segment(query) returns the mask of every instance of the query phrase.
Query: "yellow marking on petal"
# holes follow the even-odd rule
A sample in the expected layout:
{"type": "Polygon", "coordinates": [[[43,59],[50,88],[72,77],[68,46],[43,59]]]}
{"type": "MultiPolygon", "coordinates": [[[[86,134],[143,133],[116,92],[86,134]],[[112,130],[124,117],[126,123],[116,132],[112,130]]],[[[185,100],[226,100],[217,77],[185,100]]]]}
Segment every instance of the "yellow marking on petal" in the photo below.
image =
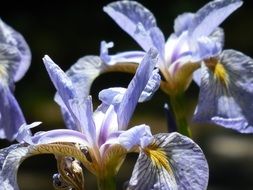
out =
{"type": "Polygon", "coordinates": [[[172,170],[167,156],[165,151],[162,148],[158,147],[155,143],[151,144],[151,145],[144,149],[144,151],[146,154],[151,160],[154,166],[155,166],[159,169],[164,168],[169,172],[172,173],[172,170]]]}
{"type": "Polygon", "coordinates": [[[228,86],[229,81],[229,77],[227,72],[226,69],[223,64],[220,63],[218,59],[214,58],[209,58],[211,59],[205,60],[205,62],[207,67],[213,72],[214,76],[214,78],[222,83],[226,86],[228,86]]]}
{"type": "Polygon", "coordinates": [[[7,70],[4,64],[4,63],[1,62],[0,67],[0,78],[2,82],[4,79],[4,83],[6,83],[8,79],[8,75],[7,70]]]}

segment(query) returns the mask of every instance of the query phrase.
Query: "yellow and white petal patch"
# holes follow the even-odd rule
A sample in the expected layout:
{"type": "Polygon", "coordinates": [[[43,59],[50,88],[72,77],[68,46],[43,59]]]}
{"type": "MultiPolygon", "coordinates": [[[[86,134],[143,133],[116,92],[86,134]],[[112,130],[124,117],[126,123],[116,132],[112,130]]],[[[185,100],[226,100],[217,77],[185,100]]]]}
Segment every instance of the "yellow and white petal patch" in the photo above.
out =
{"type": "Polygon", "coordinates": [[[137,161],[131,178],[128,185],[128,190],[138,190],[149,189],[170,190],[187,189],[191,190],[202,189],[206,189],[208,182],[208,166],[205,158],[200,148],[190,139],[178,133],[163,133],[154,135],[154,142],[143,150],[140,154],[137,161]]]}
{"type": "Polygon", "coordinates": [[[169,163],[168,158],[165,151],[161,148],[159,148],[155,143],[151,144],[151,145],[144,149],[144,151],[146,154],[151,160],[153,165],[160,169],[163,167],[164,168],[173,175],[172,170],[169,163]]]}
{"type": "Polygon", "coordinates": [[[206,66],[212,71],[214,79],[219,82],[226,86],[227,87],[229,83],[229,77],[228,72],[225,66],[225,65],[222,64],[218,59],[214,58],[209,58],[211,59],[205,60],[205,62],[206,66]]]}

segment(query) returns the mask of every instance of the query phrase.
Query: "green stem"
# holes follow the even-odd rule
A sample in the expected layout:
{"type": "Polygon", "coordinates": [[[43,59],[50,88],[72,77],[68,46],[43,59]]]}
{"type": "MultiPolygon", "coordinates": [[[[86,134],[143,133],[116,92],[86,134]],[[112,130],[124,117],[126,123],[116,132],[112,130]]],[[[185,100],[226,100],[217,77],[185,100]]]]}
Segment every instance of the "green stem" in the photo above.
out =
{"type": "Polygon", "coordinates": [[[101,176],[98,180],[98,186],[99,190],[116,190],[116,183],[115,176],[101,176]]]}
{"type": "Polygon", "coordinates": [[[171,108],[172,108],[176,123],[178,132],[188,137],[191,137],[191,133],[189,128],[188,125],[186,117],[185,106],[186,105],[184,99],[184,95],[182,94],[177,94],[179,95],[171,96],[170,97],[170,102],[171,108]]]}

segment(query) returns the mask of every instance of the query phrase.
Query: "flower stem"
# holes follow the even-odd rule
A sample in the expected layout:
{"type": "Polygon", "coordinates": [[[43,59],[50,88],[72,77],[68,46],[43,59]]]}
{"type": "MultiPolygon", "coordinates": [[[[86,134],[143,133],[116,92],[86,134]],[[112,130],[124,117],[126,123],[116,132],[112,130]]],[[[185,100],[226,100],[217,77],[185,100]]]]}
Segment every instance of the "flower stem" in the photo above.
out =
{"type": "Polygon", "coordinates": [[[188,137],[191,137],[191,133],[189,128],[188,125],[186,117],[185,107],[184,96],[183,94],[178,94],[174,96],[170,96],[170,102],[171,108],[172,108],[176,123],[177,127],[177,131],[182,134],[188,137]]]}
{"type": "Polygon", "coordinates": [[[116,183],[115,176],[102,176],[104,177],[100,177],[98,180],[98,186],[99,190],[116,190],[116,183]]]}

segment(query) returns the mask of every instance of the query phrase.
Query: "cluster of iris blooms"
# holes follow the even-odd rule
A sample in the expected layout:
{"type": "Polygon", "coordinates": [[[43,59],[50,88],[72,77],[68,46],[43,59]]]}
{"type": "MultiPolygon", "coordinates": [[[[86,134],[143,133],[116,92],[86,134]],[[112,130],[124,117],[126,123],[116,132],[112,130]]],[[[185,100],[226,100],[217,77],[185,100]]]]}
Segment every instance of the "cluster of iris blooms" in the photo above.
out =
{"type": "Polygon", "coordinates": [[[57,91],[54,99],[60,107],[67,129],[53,129],[32,134],[31,129],[41,124],[41,121],[27,124],[22,112],[13,94],[14,84],[22,78],[28,69],[31,61],[31,52],[22,35],[0,20],[0,138],[18,142],[0,150],[0,190],[18,190],[17,176],[18,168],[22,161],[31,156],[41,154],[54,154],[57,161],[58,172],[53,177],[53,185],[55,189],[73,189],[78,190],[85,189],[84,167],[97,177],[98,189],[116,189],[116,183],[115,178],[125,158],[127,153],[134,152],[139,154],[131,176],[126,184],[126,189],[162,189],[167,190],[188,189],[197,190],[206,189],[208,185],[209,170],[207,161],[201,149],[191,138],[191,133],[187,123],[183,102],[184,94],[192,80],[196,82],[200,88],[199,100],[193,117],[193,121],[212,123],[244,133],[253,133],[251,112],[253,108],[251,104],[253,77],[253,62],[251,58],[235,50],[223,50],[224,42],[224,32],[219,26],[228,16],[242,5],[242,0],[215,0],[208,3],[195,13],[184,13],[176,18],[174,24],[174,32],[166,41],[164,35],[158,27],[155,18],[151,12],[138,2],[132,1],[119,1],[111,3],[104,7],[104,11],[126,32],[142,47],[143,51],[125,51],[111,56],[108,50],[113,47],[113,43],[102,41],[100,48],[100,56],[85,56],[79,59],[68,71],[64,72],[48,55],[44,56],[43,61],[50,78],[57,91]],[[152,96],[159,87],[168,95],[170,101],[171,119],[169,133],[152,134],[149,126],[145,124],[129,127],[129,123],[138,102],[152,101],[152,96]],[[101,74],[109,71],[119,71],[135,73],[127,88],[120,87],[105,89],[99,93],[100,105],[94,110],[89,92],[94,79],[101,74]]]}

